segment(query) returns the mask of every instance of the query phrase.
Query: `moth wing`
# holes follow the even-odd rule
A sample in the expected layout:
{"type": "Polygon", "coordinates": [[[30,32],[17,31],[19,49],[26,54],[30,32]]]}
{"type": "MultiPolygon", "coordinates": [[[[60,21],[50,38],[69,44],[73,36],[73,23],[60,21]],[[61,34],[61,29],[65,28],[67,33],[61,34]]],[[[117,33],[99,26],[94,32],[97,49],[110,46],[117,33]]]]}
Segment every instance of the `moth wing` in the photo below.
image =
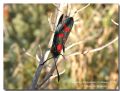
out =
{"type": "Polygon", "coordinates": [[[62,23],[64,14],[62,14],[59,19],[57,26],[61,23],[62,23]]]}

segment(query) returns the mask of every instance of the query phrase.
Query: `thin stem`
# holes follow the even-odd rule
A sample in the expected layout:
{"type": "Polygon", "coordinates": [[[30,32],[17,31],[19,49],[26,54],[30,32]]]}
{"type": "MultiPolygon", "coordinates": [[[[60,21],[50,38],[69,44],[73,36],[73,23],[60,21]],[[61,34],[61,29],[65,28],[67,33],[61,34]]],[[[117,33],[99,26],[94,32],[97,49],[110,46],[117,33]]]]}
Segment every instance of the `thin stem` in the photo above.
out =
{"type": "Polygon", "coordinates": [[[89,6],[90,4],[91,3],[88,4],[84,7],[75,11],[73,16],[77,13],[83,10],[89,6]]]}
{"type": "Polygon", "coordinates": [[[68,56],[66,57],[73,56],[83,54],[91,53],[99,51],[107,47],[112,44],[118,40],[118,37],[117,37],[108,43],[102,46],[91,50],[87,50],[83,52],[76,52],[65,56],[68,56]]]}
{"type": "Polygon", "coordinates": [[[111,20],[114,24],[118,26],[119,24],[112,19],[111,20]]]}
{"type": "Polygon", "coordinates": [[[58,71],[55,59],[54,60],[54,61],[57,73],[58,77],[58,82],[60,80],[60,76],[58,71]]]}
{"type": "Polygon", "coordinates": [[[45,58],[47,58],[49,54],[49,50],[47,51],[46,51],[44,55],[42,55],[44,56],[40,58],[39,56],[40,62],[38,66],[32,81],[32,84],[30,89],[36,89],[37,84],[39,77],[39,76],[44,65],[40,65],[44,62],[45,58]]]}
{"type": "MultiPolygon", "coordinates": [[[[118,40],[118,37],[117,37],[110,42],[98,48],[88,51],[90,53],[94,52],[99,51],[107,47],[112,44],[118,40]]],[[[86,51],[85,52],[86,54],[86,51]]]]}

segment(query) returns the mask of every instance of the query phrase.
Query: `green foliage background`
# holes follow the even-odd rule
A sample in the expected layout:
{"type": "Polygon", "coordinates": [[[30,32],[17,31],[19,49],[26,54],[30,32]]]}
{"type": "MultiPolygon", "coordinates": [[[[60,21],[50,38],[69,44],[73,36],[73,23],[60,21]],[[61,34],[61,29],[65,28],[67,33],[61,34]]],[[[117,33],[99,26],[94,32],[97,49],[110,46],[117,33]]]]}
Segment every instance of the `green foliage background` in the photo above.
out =
{"type": "MultiPolygon", "coordinates": [[[[34,74],[37,67],[37,61],[34,59],[24,54],[23,48],[27,49],[33,56],[35,56],[38,45],[40,44],[43,52],[47,49],[47,46],[51,36],[50,27],[50,26],[47,19],[48,19],[49,13],[54,13],[54,12],[56,8],[53,4],[8,4],[4,5],[4,88],[7,89],[26,89],[30,87],[32,80],[34,74]]],[[[48,89],[114,89],[118,87],[118,42],[115,42],[115,43],[106,48],[94,53],[89,54],[88,52],[87,57],[79,55],[71,57],[66,61],[63,60],[63,64],[58,67],[59,69],[63,68],[67,71],[61,76],[61,80],[58,84],[57,79],[56,79],[49,84],[48,89]],[[101,84],[107,87],[93,87],[91,86],[95,84],[88,84],[92,87],[88,87],[85,85],[77,83],[71,83],[75,81],[106,81],[110,82],[106,84],[101,84]],[[116,81],[114,82],[110,83],[112,82],[110,81],[116,81]],[[85,59],[88,58],[87,60],[85,59]]],[[[118,22],[118,5],[112,4],[111,5],[105,4],[91,4],[88,8],[84,10],[78,15],[80,19],[80,28],[77,29],[77,24],[75,24],[72,32],[73,32],[67,42],[67,46],[73,43],[80,41],[82,41],[89,36],[93,36],[99,34],[98,30],[103,29],[103,33],[101,34],[96,38],[92,40],[75,47],[67,52],[67,54],[71,53],[76,50],[80,52],[83,50],[88,49],[93,49],[101,46],[108,43],[116,37],[118,36],[118,26],[117,26],[111,22],[111,18],[112,19],[117,22],[118,22]]],[[[85,6],[84,5],[78,4],[77,5],[72,5],[76,8],[85,6]]],[[[44,70],[41,78],[45,76],[44,70]]]]}

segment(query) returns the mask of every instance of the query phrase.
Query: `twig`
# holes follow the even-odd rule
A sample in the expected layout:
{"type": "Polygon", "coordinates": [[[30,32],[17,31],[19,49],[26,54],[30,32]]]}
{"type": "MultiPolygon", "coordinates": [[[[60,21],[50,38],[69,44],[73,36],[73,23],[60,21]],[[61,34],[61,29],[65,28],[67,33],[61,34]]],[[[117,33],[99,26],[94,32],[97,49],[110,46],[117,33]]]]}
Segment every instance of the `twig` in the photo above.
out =
{"type": "Polygon", "coordinates": [[[40,43],[36,51],[36,59],[39,63],[40,61],[40,57],[41,59],[43,55],[42,51],[40,43]]]}
{"type": "Polygon", "coordinates": [[[40,58],[40,61],[36,71],[32,81],[32,84],[30,89],[36,89],[37,84],[39,76],[43,67],[43,65],[41,65],[44,61],[45,60],[45,56],[47,56],[49,55],[46,55],[46,52],[43,56],[43,57],[40,58]]]}
{"type": "Polygon", "coordinates": [[[40,62],[40,57],[42,57],[42,53],[41,51],[39,56],[36,52],[36,58],[30,53],[23,48],[23,52],[28,56],[35,60],[38,60],[36,61],[40,62]]]}
{"type": "Polygon", "coordinates": [[[91,50],[87,52],[88,51],[84,51],[83,55],[85,53],[87,53],[89,52],[90,53],[94,52],[99,51],[107,47],[112,44],[118,40],[118,37],[117,37],[110,42],[106,44],[101,47],[91,50]]]}
{"type": "Polygon", "coordinates": [[[76,11],[74,12],[75,14],[81,11],[88,7],[90,4],[91,3],[88,4],[82,8],[77,10],[77,12],[76,11]]]}
{"type": "Polygon", "coordinates": [[[118,26],[119,24],[112,19],[111,20],[114,24],[118,26]]]}
{"type": "Polygon", "coordinates": [[[50,14],[50,16],[48,18],[48,22],[50,26],[52,33],[54,30],[54,28],[53,28],[51,20],[52,14],[50,14]]]}
{"type": "Polygon", "coordinates": [[[55,6],[58,11],[63,12],[59,9],[59,5],[54,3],[53,5],[55,6]]]}
{"type": "Polygon", "coordinates": [[[107,47],[112,44],[118,40],[118,37],[117,37],[110,42],[102,46],[95,49],[90,50],[86,50],[86,51],[79,53],[81,52],[76,52],[65,56],[68,56],[66,57],[73,56],[83,54],[91,53],[99,51],[107,47]]]}
{"type": "Polygon", "coordinates": [[[36,58],[33,56],[28,52],[27,52],[25,48],[23,48],[23,52],[28,56],[34,59],[36,58]]]}
{"type": "Polygon", "coordinates": [[[50,51],[51,50],[47,50],[42,57],[39,55],[37,55],[40,60],[39,64],[36,71],[32,81],[32,84],[30,89],[36,89],[37,84],[39,76],[44,65],[40,65],[48,58],[50,51]]]}
{"type": "Polygon", "coordinates": [[[41,54],[43,54],[42,51],[41,45],[39,44],[38,48],[40,52],[42,58],[43,55],[41,54]]]}

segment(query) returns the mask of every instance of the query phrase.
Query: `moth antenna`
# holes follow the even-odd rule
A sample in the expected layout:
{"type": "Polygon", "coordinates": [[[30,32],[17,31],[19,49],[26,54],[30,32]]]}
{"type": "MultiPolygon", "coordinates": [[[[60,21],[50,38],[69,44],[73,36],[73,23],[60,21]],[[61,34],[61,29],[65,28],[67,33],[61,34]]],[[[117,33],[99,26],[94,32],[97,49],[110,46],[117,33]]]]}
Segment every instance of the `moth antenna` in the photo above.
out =
{"type": "Polygon", "coordinates": [[[74,18],[74,15],[88,7],[90,4],[91,3],[88,4],[84,7],[76,10],[73,15],[74,18]]]}
{"type": "Polygon", "coordinates": [[[65,56],[61,54],[59,54],[63,56],[62,57],[66,60],[65,56]]]}
{"type": "Polygon", "coordinates": [[[58,71],[55,59],[54,60],[54,61],[57,73],[58,77],[58,82],[60,80],[60,76],[58,71]]]}
{"type": "Polygon", "coordinates": [[[45,63],[49,60],[55,57],[50,57],[52,58],[49,58],[39,65],[44,65],[44,63],[45,63]]]}

